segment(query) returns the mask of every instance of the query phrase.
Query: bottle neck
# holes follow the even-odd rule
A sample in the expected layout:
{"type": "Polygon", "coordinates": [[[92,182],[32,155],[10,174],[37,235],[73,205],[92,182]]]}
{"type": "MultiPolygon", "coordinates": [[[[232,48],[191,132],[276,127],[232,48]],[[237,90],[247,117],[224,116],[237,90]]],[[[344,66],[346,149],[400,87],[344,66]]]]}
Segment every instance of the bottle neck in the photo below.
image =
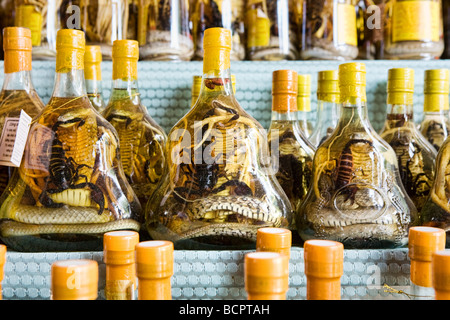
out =
{"type": "Polygon", "coordinates": [[[372,127],[371,126],[369,121],[367,106],[365,100],[360,99],[356,99],[350,102],[345,102],[340,105],[340,115],[337,127],[342,130],[348,127],[352,129],[352,131],[364,131],[372,127]]]}
{"type": "Polygon", "coordinates": [[[327,100],[320,100],[320,98],[317,102],[317,115],[316,122],[318,125],[322,124],[335,127],[337,125],[339,118],[339,107],[338,103],[326,101],[327,100]]]}
{"type": "Polygon", "coordinates": [[[413,105],[409,104],[406,105],[402,104],[387,104],[387,112],[385,126],[387,128],[404,127],[408,127],[415,128],[413,116],[413,105]]]}
{"type": "Polygon", "coordinates": [[[54,89],[51,97],[57,97],[61,98],[70,97],[76,97],[83,96],[87,94],[85,82],[84,77],[84,69],[70,69],[65,72],[56,72],[56,76],[54,89]]]}
{"type": "Polygon", "coordinates": [[[277,121],[296,122],[298,119],[297,115],[297,111],[287,111],[283,112],[279,111],[272,111],[271,121],[277,121]]]}
{"type": "Polygon", "coordinates": [[[137,103],[140,101],[138,85],[138,80],[129,78],[130,79],[117,79],[113,80],[111,93],[110,98],[112,100],[118,100],[129,99],[137,103]]]}
{"type": "Polygon", "coordinates": [[[448,112],[449,108],[449,98],[448,94],[432,93],[425,93],[424,96],[424,113],[436,114],[440,113],[444,113],[448,112]]]}
{"type": "Polygon", "coordinates": [[[214,70],[204,73],[202,79],[202,83],[199,95],[199,97],[212,96],[224,95],[229,96],[235,96],[232,88],[231,75],[230,68],[222,70],[214,70]]]}
{"type": "Polygon", "coordinates": [[[32,85],[31,71],[20,71],[16,72],[10,73],[5,73],[4,76],[4,80],[2,90],[6,91],[7,89],[8,91],[15,90],[24,90],[28,92],[34,90],[33,83],[32,85]]]}

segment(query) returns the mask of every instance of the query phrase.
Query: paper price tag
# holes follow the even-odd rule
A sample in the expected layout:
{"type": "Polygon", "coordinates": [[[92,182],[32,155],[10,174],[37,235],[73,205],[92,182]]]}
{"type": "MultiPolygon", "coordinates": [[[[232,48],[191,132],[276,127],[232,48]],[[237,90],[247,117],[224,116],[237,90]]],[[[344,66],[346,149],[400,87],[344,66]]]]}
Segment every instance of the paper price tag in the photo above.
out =
{"type": "Polygon", "coordinates": [[[32,119],[27,113],[22,110],[19,118],[11,117],[6,117],[2,133],[0,139],[0,165],[19,167],[21,162],[27,140],[29,130],[32,119]]]}

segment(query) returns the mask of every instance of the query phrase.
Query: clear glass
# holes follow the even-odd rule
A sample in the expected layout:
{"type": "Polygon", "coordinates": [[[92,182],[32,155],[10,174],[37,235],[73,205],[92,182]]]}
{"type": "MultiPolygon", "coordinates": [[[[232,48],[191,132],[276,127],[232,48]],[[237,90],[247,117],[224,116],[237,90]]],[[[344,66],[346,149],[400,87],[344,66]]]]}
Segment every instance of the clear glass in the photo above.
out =
{"type": "Polygon", "coordinates": [[[387,3],[386,16],[385,49],[386,58],[393,59],[420,59],[429,60],[439,58],[443,52],[444,48],[443,30],[442,5],[441,0],[389,0],[387,3]]]}
{"type": "Polygon", "coordinates": [[[335,60],[350,60],[354,59],[358,56],[355,0],[304,0],[303,3],[300,35],[301,39],[300,57],[305,60],[312,59],[335,60]]]}
{"type": "Polygon", "coordinates": [[[105,104],[103,96],[102,84],[101,80],[94,80],[86,79],[85,81],[87,94],[91,103],[96,110],[101,113],[104,109],[105,108],[105,104]]]}
{"type": "Polygon", "coordinates": [[[192,34],[194,39],[195,49],[194,59],[199,60],[203,59],[203,34],[205,29],[212,27],[222,27],[231,30],[232,36],[231,60],[245,60],[245,47],[244,12],[244,0],[196,0],[195,5],[192,9],[192,13],[191,18],[193,31],[192,34]]]}
{"type": "Polygon", "coordinates": [[[311,239],[326,239],[342,242],[346,248],[389,248],[405,246],[408,241],[408,227],[417,221],[417,211],[402,185],[395,152],[373,129],[368,119],[366,103],[356,98],[355,101],[345,102],[341,105],[340,118],[336,129],[329,138],[318,147],[314,158],[312,184],[307,196],[295,218],[300,235],[304,241],[311,239]]]}
{"type": "Polygon", "coordinates": [[[30,29],[32,33],[32,40],[33,50],[32,52],[33,60],[53,60],[56,56],[56,33],[61,27],[59,11],[63,0],[45,0],[41,1],[23,0],[15,0],[15,26],[26,27],[30,29]]]}
{"type": "Polygon", "coordinates": [[[416,207],[417,211],[420,212],[430,192],[434,177],[435,171],[434,163],[437,153],[433,147],[420,132],[414,123],[413,116],[413,105],[388,105],[386,120],[380,135],[385,141],[389,143],[394,150],[398,159],[399,171],[402,181],[408,195],[416,207]]]}
{"type": "Polygon", "coordinates": [[[422,120],[419,126],[418,126],[420,131],[427,140],[432,144],[434,148],[438,151],[444,142],[450,134],[450,123],[446,113],[448,112],[441,111],[439,112],[425,112],[422,120]]]}
{"type": "Polygon", "coordinates": [[[308,139],[316,148],[324,142],[327,138],[331,136],[337,125],[339,118],[339,106],[337,103],[318,100],[317,107],[317,111],[316,122],[314,126],[311,134],[308,139]]]}
{"type": "Polygon", "coordinates": [[[171,0],[158,2],[154,2],[149,0],[139,0],[138,31],[138,39],[140,46],[140,58],[146,60],[175,60],[190,61],[194,53],[194,45],[190,31],[189,20],[189,0],[171,0]]]}
{"type": "Polygon", "coordinates": [[[298,123],[301,130],[308,139],[311,134],[313,129],[313,125],[309,118],[310,111],[298,111],[297,113],[298,123]]]}
{"type": "Polygon", "coordinates": [[[435,291],[433,287],[425,287],[417,285],[412,282],[410,286],[411,290],[411,298],[415,300],[435,300],[435,291]]]}
{"type": "Polygon", "coordinates": [[[220,72],[212,71],[204,74],[200,95],[195,104],[190,110],[169,132],[166,150],[169,171],[154,195],[147,204],[146,213],[147,230],[153,239],[165,239],[173,242],[176,248],[220,249],[231,248],[255,248],[257,228],[265,226],[288,227],[292,220],[292,207],[273,173],[268,149],[267,134],[263,127],[240,106],[233,93],[230,70],[226,69],[220,72]]]}
{"type": "MultiPolygon", "coordinates": [[[[33,118],[39,114],[44,107],[44,105],[37,93],[33,85],[30,71],[21,71],[13,73],[5,73],[4,76],[5,76],[2,89],[0,93],[0,135],[2,132],[6,117],[19,118],[22,110],[33,118]]],[[[0,193],[3,193],[11,177],[15,167],[5,166],[0,166],[0,193]]]]}
{"type": "Polygon", "coordinates": [[[298,58],[297,31],[297,27],[295,20],[294,8],[289,7],[293,2],[289,0],[252,0],[247,2],[245,12],[247,39],[247,55],[249,60],[294,60],[298,58]]]}
{"type": "Polygon", "coordinates": [[[0,232],[2,241],[15,251],[93,251],[102,250],[103,233],[110,231],[125,229],[139,231],[142,221],[142,211],[139,201],[127,181],[119,157],[120,149],[116,131],[92,106],[86,94],[83,70],[70,70],[64,73],[57,72],[54,89],[51,99],[42,111],[34,120],[31,126],[21,166],[15,172],[0,200],[0,232]]]}
{"type": "MultiPolygon", "coordinates": [[[[272,112],[272,118],[268,133],[268,141],[274,165],[274,171],[277,179],[291,203],[293,209],[298,208],[305,199],[310,186],[312,174],[312,165],[315,149],[310,143],[301,130],[296,115],[297,112],[272,112]]],[[[295,228],[295,222],[292,222],[292,228],[295,228]]],[[[299,234],[295,231],[294,235],[299,234]]]]}
{"type": "Polygon", "coordinates": [[[357,19],[358,41],[358,47],[359,51],[358,55],[358,59],[368,60],[379,59],[384,59],[384,34],[385,14],[386,0],[359,0],[357,6],[357,19]]]}
{"type": "Polygon", "coordinates": [[[164,147],[166,143],[167,137],[164,131],[149,114],[145,106],[142,105],[139,93],[137,80],[131,81],[123,81],[119,79],[113,81],[113,87],[108,104],[105,109],[102,115],[112,124],[117,131],[120,143],[120,157],[125,175],[143,207],[145,206],[159,184],[162,177],[166,169],[166,162],[164,154],[164,147]]]}

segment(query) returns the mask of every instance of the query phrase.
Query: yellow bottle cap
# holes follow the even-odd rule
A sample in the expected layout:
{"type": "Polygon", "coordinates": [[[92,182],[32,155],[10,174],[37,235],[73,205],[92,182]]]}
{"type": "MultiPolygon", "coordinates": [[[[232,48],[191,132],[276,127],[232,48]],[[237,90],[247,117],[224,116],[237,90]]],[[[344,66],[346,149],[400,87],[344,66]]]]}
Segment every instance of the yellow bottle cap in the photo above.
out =
{"type": "Polygon", "coordinates": [[[168,241],[152,240],[148,241],[143,241],[136,245],[136,252],[137,274],[138,278],[151,279],[158,279],[170,277],[173,275],[174,261],[174,247],[172,242],[168,241]]]}
{"type": "Polygon", "coordinates": [[[366,102],[366,68],[364,63],[356,62],[350,63],[344,63],[339,66],[339,78],[340,98],[341,102],[351,101],[349,102],[355,101],[355,99],[359,99],[366,102]]]}
{"type": "Polygon", "coordinates": [[[408,68],[394,68],[388,70],[387,97],[387,104],[396,105],[409,105],[413,104],[414,84],[414,69],[408,68]]]}
{"type": "Polygon", "coordinates": [[[266,227],[261,228],[257,229],[256,250],[259,251],[271,251],[289,255],[290,257],[290,252],[292,244],[292,232],[289,230],[284,228],[266,227]]]}
{"type": "Polygon", "coordinates": [[[97,299],[98,293],[98,263],[93,260],[82,259],[76,260],[67,260],[57,261],[52,264],[51,271],[51,282],[52,300],[93,300],[97,299]]]}
{"type": "Polygon", "coordinates": [[[127,264],[134,263],[135,259],[135,247],[139,242],[139,236],[138,232],[132,231],[112,231],[104,234],[103,239],[103,244],[104,262],[107,264],[127,264]]]}
{"type": "Polygon", "coordinates": [[[79,70],[84,69],[85,36],[84,32],[79,30],[73,29],[61,29],[57,31],[56,45],[56,49],[57,53],[56,58],[56,72],[67,72],[71,69],[79,70]]]}
{"type": "Polygon", "coordinates": [[[449,97],[448,97],[450,88],[449,87],[449,69],[434,69],[432,70],[426,70],[424,80],[424,112],[437,112],[449,109],[449,97]]]}
{"type": "Polygon", "coordinates": [[[327,70],[318,72],[318,77],[317,96],[318,100],[334,103],[339,103],[340,92],[339,89],[339,74],[338,70],[327,70]]]}
{"type": "Polygon", "coordinates": [[[126,80],[137,80],[137,64],[139,57],[139,42],[135,40],[115,40],[113,43],[112,53],[113,67],[113,80],[121,79],[126,80]]]}
{"type": "Polygon", "coordinates": [[[5,27],[3,30],[3,37],[4,61],[4,73],[12,73],[20,71],[30,71],[32,68],[32,46],[31,33],[30,29],[21,27],[5,27]]]}
{"type": "Polygon", "coordinates": [[[224,28],[217,27],[213,28],[209,28],[204,31],[203,44],[204,53],[203,64],[203,74],[215,71],[215,72],[225,70],[230,68],[231,37],[231,30],[224,28]]]}
{"type": "Polygon", "coordinates": [[[3,280],[4,276],[4,266],[6,262],[6,258],[7,248],[5,245],[1,245],[0,243],[0,282],[3,280]]]}
{"type": "Polygon", "coordinates": [[[290,70],[277,70],[273,72],[272,79],[272,111],[282,112],[297,111],[297,102],[298,80],[298,76],[297,72],[290,70]]]}
{"type": "Polygon", "coordinates": [[[450,300],[450,250],[445,250],[436,251],[432,255],[432,283],[436,293],[436,300],[450,300]]]}
{"type": "Polygon", "coordinates": [[[246,254],[244,260],[244,266],[245,288],[251,300],[252,297],[265,299],[278,297],[280,299],[284,299],[289,286],[289,256],[275,252],[260,252],[251,252],[246,254]]]}
{"type": "Polygon", "coordinates": [[[444,250],[446,241],[446,233],[443,229],[431,227],[424,227],[420,226],[418,227],[411,227],[409,230],[408,253],[411,261],[410,272],[410,277],[412,282],[417,285],[425,287],[431,287],[432,285],[431,268],[432,254],[437,251],[444,250]]]}
{"type": "Polygon", "coordinates": [[[297,103],[297,110],[307,112],[311,111],[311,76],[308,74],[299,74],[298,77],[298,82],[297,103]]]}
{"type": "Polygon", "coordinates": [[[222,47],[229,48],[231,51],[231,31],[228,29],[219,27],[215,27],[213,28],[209,28],[204,31],[203,46],[204,49],[207,49],[211,47],[222,47]]]}
{"type": "Polygon", "coordinates": [[[85,66],[85,79],[92,80],[101,80],[101,66],[102,58],[101,47],[96,45],[88,45],[85,49],[85,54],[84,58],[85,66]]]}

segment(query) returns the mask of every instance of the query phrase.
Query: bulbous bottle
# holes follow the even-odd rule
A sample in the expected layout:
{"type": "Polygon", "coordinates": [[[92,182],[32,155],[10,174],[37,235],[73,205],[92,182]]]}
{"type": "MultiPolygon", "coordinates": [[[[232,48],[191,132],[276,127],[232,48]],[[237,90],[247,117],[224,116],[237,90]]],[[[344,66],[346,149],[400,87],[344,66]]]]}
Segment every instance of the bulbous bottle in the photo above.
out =
{"type": "Polygon", "coordinates": [[[400,247],[407,244],[409,226],[417,222],[417,211],[404,189],[399,174],[398,165],[395,152],[374,130],[368,120],[365,89],[365,65],[361,63],[347,63],[339,65],[339,76],[341,103],[340,118],[336,129],[330,137],[318,147],[313,162],[311,186],[307,196],[295,218],[300,235],[304,241],[311,239],[322,239],[340,241],[348,248],[383,248],[400,247]]]}
{"type": "Polygon", "coordinates": [[[434,177],[435,168],[434,163],[437,153],[433,147],[423,136],[417,128],[414,122],[413,113],[414,75],[414,70],[409,68],[396,68],[388,70],[387,101],[387,113],[385,123],[380,135],[394,150],[398,160],[399,170],[403,185],[407,193],[416,207],[419,213],[429,194],[434,177]]]}
{"type": "Polygon", "coordinates": [[[142,223],[141,206],[135,194],[126,179],[120,159],[119,139],[113,126],[102,117],[92,106],[87,96],[84,81],[84,64],[85,36],[83,31],[69,29],[60,29],[57,35],[56,75],[54,89],[49,102],[31,125],[21,165],[15,172],[0,200],[0,238],[15,251],[83,251],[102,250],[103,234],[108,231],[128,229],[138,231],[142,223]]]}
{"type": "MultiPolygon", "coordinates": [[[[268,134],[269,145],[274,165],[274,171],[277,179],[290,201],[293,208],[298,208],[306,197],[310,184],[312,173],[312,165],[315,149],[309,142],[300,128],[296,117],[297,111],[297,92],[298,86],[297,81],[298,77],[297,72],[290,70],[278,70],[273,72],[272,99],[272,118],[268,134]]],[[[295,223],[292,223],[292,228],[295,228],[295,223]]],[[[294,235],[299,234],[294,231],[294,235]]]]}
{"type": "Polygon", "coordinates": [[[299,74],[298,77],[298,84],[297,107],[297,116],[300,128],[304,134],[307,138],[312,134],[313,126],[309,117],[311,110],[311,76],[308,74],[299,74]]]}
{"type": "Polygon", "coordinates": [[[423,109],[424,113],[423,118],[419,126],[420,131],[433,146],[438,151],[450,134],[450,123],[448,118],[449,106],[449,87],[450,71],[447,69],[435,69],[433,70],[426,70],[424,80],[424,104],[423,109]]]}
{"type": "Polygon", "coordinates": [[[292,218],[292,207],[271,169],[266,132],[256,120],[247,114],[235,99],[231,83],[230,62],[231,37],[229,29],[219,28],[210,28],[205,30],[204,41],[203,81],[199,98],[191,109],[169,132],[166,153],[169,171],[161,185],[146,205],[146,223],[148,232],[153,239],[172,241],[176,248],[255,248],[257,229],[264,226],[288,227],[292,218]]]}
{"type": "MultiPolygon", "coordinates": [[[[32,69],[32,51],[31,32],[28,28],[18,27],[8,27],[3,29],[4,65],[4,80],[0,96],[0,135],[3,131],[6,118],[19,118],[22,110],[28,114],[32,119],[39,114],[44,107],[44,104],[34,88],[31,75],[32,69]]],[[[0,194],[3,193],[15,168],[10,166],[0,165],[0,194]]]]}
{"type": "Polygon", "coordinates": [[[164,156],[164,149],[167,137],[164,131],[149,114],[146,107],[142,105],[138,87],[137,65],[139,57],[139,46],[136,40],[116,40],[113,44],[112,58],[113,62],[113,83],[109,101],[102,115],[112,124],[118,133],[120,145],[120,157],[126,178],[144,207],[159,184],[166,169],[166,160],[164,156]]]}
{"type": "Polygon", "coordinates": [[[85,78],[86,90],[90,101],[95,109],[101,113],[105,107],[105,103],[103,98],[102,87],[102,74],[101,65],[102,59],[101,46],[86,46],[84,61],[85,65],[85,73],[84,71],[85,78]]]}
{"type": "Polygon", "coordinates": [[[330,136],[336,127],[339,119],[339,101],[340,97],[339,92],[339,77],[338,70],[328,70],[318,72],[317,95],[317,109],[316,122],[312,132],[308,139],[316,148],[330,136]]]}

